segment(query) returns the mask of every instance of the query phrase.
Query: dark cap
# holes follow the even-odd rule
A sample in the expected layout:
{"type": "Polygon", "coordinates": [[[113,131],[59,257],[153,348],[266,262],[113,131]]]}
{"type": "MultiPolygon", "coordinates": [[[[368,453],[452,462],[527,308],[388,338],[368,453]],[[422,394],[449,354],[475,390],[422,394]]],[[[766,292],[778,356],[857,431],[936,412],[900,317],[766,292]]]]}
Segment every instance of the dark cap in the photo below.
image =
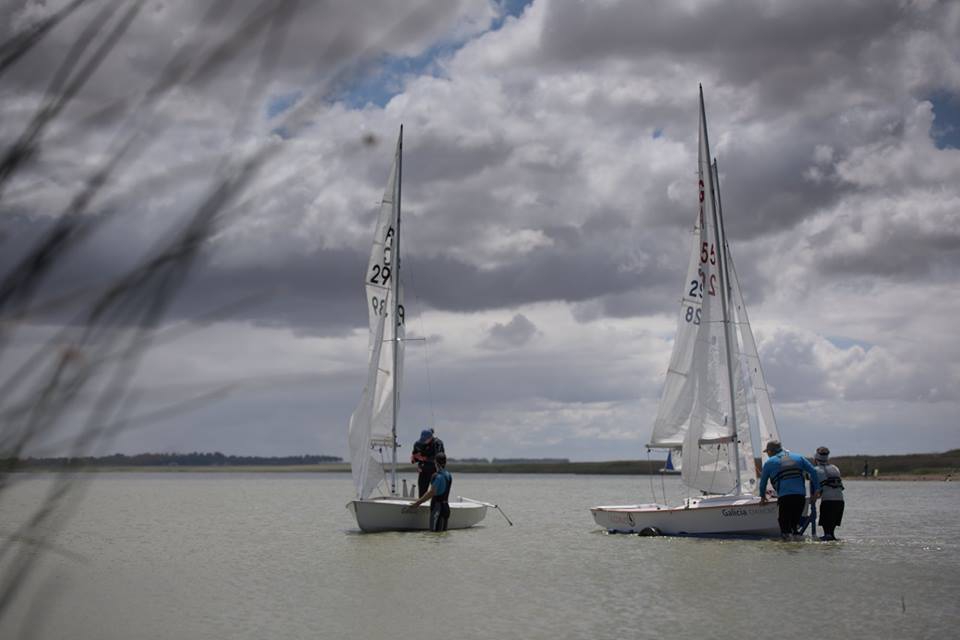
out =
{"type": "Polygon", "coordinates": [[[769,440],[766,446],[765,451],[769,453],[776,453],[782,450],[782,446],[779,440],[769,440]]]}

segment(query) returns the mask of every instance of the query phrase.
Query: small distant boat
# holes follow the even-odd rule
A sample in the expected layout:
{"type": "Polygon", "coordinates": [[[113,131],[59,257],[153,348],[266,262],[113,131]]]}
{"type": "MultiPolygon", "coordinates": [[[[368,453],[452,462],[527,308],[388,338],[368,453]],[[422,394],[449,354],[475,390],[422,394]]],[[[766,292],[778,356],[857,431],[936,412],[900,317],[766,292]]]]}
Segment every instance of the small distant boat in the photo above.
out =
{"type": "MultiPolygon", "coordinates": [[[[349,438],[351,470],[357,496],[347,506],[364,532],[419,530],[429,530],[429,503],[409,512],[403,511],[412,504],[413,498],[397,494],[397,418],[403,361],[405,328],[402,286],[400,280],[400,228],[403,130],[401,126],[389,179],[382,202],[365,280],[370,333],[368,377],[360,402],[350,419],[349,438]],[[389,480],[384,467],[389,465],[389,480]],[[388,450],[389,462],[383,457],[388,450]],[[382,495],[372,496],[379,489],[382,495]]],[[[450,501],[449,529],[461,529],[476,525],[485,517],[488,504],[463,498],[450,501]]]]}
{"type": "Polygon", "coordinates": [[[756,493],[757,478],[750,421],[752,414],[761,443],[780,438],[750,325],[724,232],[716,163],[711,161],[702,88],[700,92],[699,177],[699,209],[693,231],[694,239],[683,289],[676,338],[649,448],[669,449],[668,464],[674,460],[674,452],[680,452],[682,483],[701,494],[675,506],[654,503],[595,507],[590,510],[597,524],[611,531],[672,535],[742,535],[779,536],[776,503],[761,503],[756,493]]]}
{"type": "Polygon", "coordinates": [[[677,474],[681,473],[681,469],[673,461],[673,450],[669,450],[667,459],[665,462],[664,467],[660,469],[660,473],[669,474],[677,474]]]}

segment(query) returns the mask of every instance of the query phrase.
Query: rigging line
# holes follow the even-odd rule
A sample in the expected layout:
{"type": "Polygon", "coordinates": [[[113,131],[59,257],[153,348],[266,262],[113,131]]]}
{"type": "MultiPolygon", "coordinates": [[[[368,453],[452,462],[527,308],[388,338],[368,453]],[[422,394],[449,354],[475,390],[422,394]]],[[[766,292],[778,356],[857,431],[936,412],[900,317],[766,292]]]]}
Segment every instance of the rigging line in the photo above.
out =
{"type": "MultiPolygon", "coordinates": [[[[667,504],[667,484],[663,477],[667,474],[667,464],[665,460],[663,464],[663,469],[660,470],[660,490],[663,494],[663,504],[667,504]]],[[[671,456],[673,455],[672,449],[667,455],[667,460],[672,460],[671,456]]],[[[657,497],[653,496],[654,502],[656,502],[657,497]]],[[[646,450],[649,452],[649,449],[646,450]]]]}
{"type": "MultiPolygon", "coordinates": [[[[667,504],[667,500],[665,488],[665,480],[666,472],[665,470],[660,473],[661,481],[661,486],[663,497],[664,504],[667,504]]],[[[671,454],[668,454],[668,459],[670,459],[669,456],[671,454]]]]}
{"type": "Polygon", "coordinates": [[[657,499],[655,492],[654,484],[653,479],[653,475],[649,473],[652,466],[651,453],[650,447],[647,450],[648,474],[650,478],[651,495],[655,503],[657,499]]]}
{"type": "Polygon", "coordinates": [[[716,449],[716,454],[714,464],[714,473],[711,474],[710,491],[711,493],[715,493],[714,489],[719,469],[719,465],[721,444],[717,444],[716,449]]]}
{"type": "Polygon", "coordinates": [[[424,344],[423,354],[424,352],[425,367],[428,390],[428,403],[430,410],[430,425],[431,429],[436,429],[436,422],[433,398],[432,385],[428,354],[428,343],[423,318],[422,310],[424,306],[421,299],[416,291],[415,287],[409,287],[413,296],[416,301],[418,319],[421,325],[421,332],[424,336],[423,340],[424,344]]]}

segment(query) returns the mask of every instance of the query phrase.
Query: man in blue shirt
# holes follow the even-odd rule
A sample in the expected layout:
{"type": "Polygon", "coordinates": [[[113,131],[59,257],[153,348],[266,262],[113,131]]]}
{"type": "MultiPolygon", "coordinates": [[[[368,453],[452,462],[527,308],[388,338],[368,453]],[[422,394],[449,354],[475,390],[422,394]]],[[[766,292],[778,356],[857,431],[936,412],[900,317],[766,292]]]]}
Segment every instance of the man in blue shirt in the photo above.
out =
{"type": "Polygon", "coordinates": [[[759,486],[760,502],[767,502],[766,491],[767,482],[770,481],[778,497],[778,521],[782,537],[787,538],[795,533],[798,528],[806,502],[805,473],[810,477],[812,499],[816,500],[819,495],[819,483],[816,469],[806,458],[783,449],[779,441],[771,440],[767,445],[765,450],[769,458],[763,466],[759,486]]]}
{"type": "Polygon", "coordinates": [[[403,510],[405,512],[411,511],[430,498],[430,531],[446,531],[450,514],[449,497],[452,484],[452,475],[445,468],[447,460],[445,453],[441,452],[436,455],[435,459],[437,470],[431,479],[429,488],[421,497],[403,510]]]}

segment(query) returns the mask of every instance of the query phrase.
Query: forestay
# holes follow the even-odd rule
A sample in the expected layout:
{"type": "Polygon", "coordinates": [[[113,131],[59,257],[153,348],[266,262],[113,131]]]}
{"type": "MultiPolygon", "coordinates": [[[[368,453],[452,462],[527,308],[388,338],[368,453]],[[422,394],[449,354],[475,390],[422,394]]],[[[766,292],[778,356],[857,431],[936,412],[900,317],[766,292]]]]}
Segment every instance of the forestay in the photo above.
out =
{"type": "Polygon", "coordinates": [[[352,474],[358,497],[362,499],[368,498],[384,478],[383,463],[383,451],[395,449],[395,428],[394,423],[402,377],[404,324],[403,292],[397,277],[399,262],[399,231],[400,181],[402,138],[401,132],[387,186],[384,193],[365,279],[366,296],[369,319],[369,364],[367,384],[357,408],[351,417],[349,438],[352,474]]]}
{"type": "MultiPolygon", "coordinates": [[[[740,493],[752,493],[756,489],[757,471],[754,461],[754,450],[750,419],[751,411],[756,416],[762,412],[757,406],[757,395],[752,393],[752,373],[748,373],[754,365],[759,372],[759,358],[746,315],[746,308],[742,298],[723,224],[724,216],[720,194],[719,173],[715,159],[712,166],[713,185],[716,195],[717,217],[723,253],[723,277],[728,289],[726,325],[729,331],[729,342],[732,354],[730,368],[734,389],[735,414],[736,418],[740,477],[740,493]],[[749,337],[749,343],[743,342],[744,334],[749,337]]],[[[766,414],[772,418],[772,408],[769,403],[769,396],[765,395],[766,403],[766,414]]],[[[766,432],[761,427],[761,434],[766,432]]]]}
{"type": "Polygon", "coordinates": [[[780,437],[754,337],[751,328],[745,304],[743,300],[739,281],[734,264],[728,253],[728,260],[731,283],[731,297],[735,323],[737,327],[740,340],[739,360],[748,377],[752,396],[748,405],[754,408],[761,446],[772,440],[780,440],[780,437]]]}

